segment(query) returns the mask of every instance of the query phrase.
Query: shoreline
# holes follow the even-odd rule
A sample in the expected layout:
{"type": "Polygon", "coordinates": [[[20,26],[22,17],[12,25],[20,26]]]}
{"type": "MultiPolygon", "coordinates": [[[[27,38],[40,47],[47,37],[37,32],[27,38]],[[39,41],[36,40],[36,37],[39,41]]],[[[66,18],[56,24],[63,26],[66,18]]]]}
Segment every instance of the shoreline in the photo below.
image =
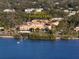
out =
{"type": "MultiPolygon", "coordinates": [[[[66,39],[64,38],[62,39],[52,39],[55,40],[79,40],[79,38],[70,38],[66,39]]],[[[12,36],[0,36],[0,38],[11,38],[12,39],[16,37],[12,36]]],[[[31,37],[31,40],[45,40],[43,39],[39,39],[41,38],[37,39],[32,39],[31,37]]],[[[51,39],[46,39],[49,40],[51,39]]],[[[28,39],[29,39],[29,38],[28,37],[28,39]]],[[[17,39],[16,38],[16,40],[17,40],[17,39]]]]}
{"type": "Polygon", "coordinates": [[[12,36],[0,36],[0,38],[15,38],[12,36]]]}

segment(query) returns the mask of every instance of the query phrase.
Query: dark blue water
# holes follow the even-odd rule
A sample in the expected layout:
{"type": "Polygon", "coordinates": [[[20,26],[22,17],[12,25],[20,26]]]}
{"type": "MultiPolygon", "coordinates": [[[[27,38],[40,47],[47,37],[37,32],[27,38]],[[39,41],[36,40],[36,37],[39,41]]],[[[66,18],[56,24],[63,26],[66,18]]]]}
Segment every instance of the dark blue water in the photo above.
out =
{"type": "Polygon", "coordinates": [[[39,41],[27,40],[22,42],[18,44],[17,45],[17,41],[16,40],[4,39],[0,39],[0,59],[79,59],[79,40],[75,40],[65,41],[39,41]]]}

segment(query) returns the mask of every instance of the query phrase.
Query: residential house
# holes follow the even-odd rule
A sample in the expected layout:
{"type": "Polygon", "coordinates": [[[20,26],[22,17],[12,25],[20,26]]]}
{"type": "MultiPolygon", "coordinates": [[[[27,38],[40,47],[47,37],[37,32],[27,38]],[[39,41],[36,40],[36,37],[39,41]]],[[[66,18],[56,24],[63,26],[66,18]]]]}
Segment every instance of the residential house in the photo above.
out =
{"type": "Polygon", "coordinates": [[[20,31],[26,31],[30,29],[29,25],[20,25],[19,28],[20,31]]]}
{"type": "Polygon", "coordinates": [[[69,13],[70,11],[66,9],[64,11],[65,13],[69,13]]]}
{"type": "MultiPolygon", "coordinates": [[[[47,28],[50,30],[52,29],[52,26],[58,26],[59,25],[59,21],[55,20],[52,21],[48,20],[38,19],[40,20],[37,19],[35,19],[29,22],[26,22],[26,24],[20,25],[19,28],[21,32],[24,32],[25,30],[25,34],[27,30],[28,31],[33,28],[35,30],[38,28],[40,30],[47,28]]],[[[60,20],[60,19],[59,18],[59,20],[60,20]]]]}
{"type": "Polygon", "coordinates": [[[43,8],[36,8],[35,10],[36,14],[38,12],[42,12],[43,10],[43,8]]]}
{"type": "Polygon", "coordinates": [[[25,30],[29,30],[30,28],[37,29],[35,28],[43,29],[44,27],[44,23],[35,22],[37,23],[29,22],[28,22],[24,25],[22,25],[18,28],[23,31],[25,30]]]}
{"type": "Polygon", "coordinates": [[[79,10],[76,12],[79,13],[79,10]]]}
{"type": "Polygon", "coordinates": [[[74,28],[75,31],[78,32],[79,31],[79,27],[74,28]]]}
{"type": "Polygon", "coordinates": [[[34,11],[34,8],[29,8],[25,9],[26,14],[27,13],[32,13],[30,12],[34,11]]]}
{"type": "Polygon", "coordinates": [[[31,21],[34,22],[32,23],[39,22],[48,23],[50,21],[46,19],[35,19],[31,21]]]}
{"type": "Polygon", "coordinates": [[[30,13],[34,11],[35,13],[40,12],[44,9],[42,8],[29,8],[25,9],[26,14],[27,13],[30,13]]]}
{"type": "Polygon", "coordinates": [[[4,9],[3,12],[15,12],[15,9],[4,9]]]}
{"type": "Polygon", "coordinates": [[[57,26],[59,25],[59,21],[54,21],[56,22],[52,22],[52,25],[57,26]]]}
{"type": "Polygon", "coordinates": [[[60,21],[64,19],[60,17],[59,17],[55,18],[50,19],[53,21],[55,21],[53,20],[60,21]]]}
{"type": "Polygon", "coordinates": [[[55,2],[56,6],[57,5],[61,4],[59,2],[55,2]]]}
{"type": "Polygon", "coordinates": [[[68,16],[71,16],[76,14],[76,11],[71,11],[68,16]]]}
{"type": "Polygon", "coordinates": [[[0,27],[0,31],[4,31],[4,27],[0,27]]]}

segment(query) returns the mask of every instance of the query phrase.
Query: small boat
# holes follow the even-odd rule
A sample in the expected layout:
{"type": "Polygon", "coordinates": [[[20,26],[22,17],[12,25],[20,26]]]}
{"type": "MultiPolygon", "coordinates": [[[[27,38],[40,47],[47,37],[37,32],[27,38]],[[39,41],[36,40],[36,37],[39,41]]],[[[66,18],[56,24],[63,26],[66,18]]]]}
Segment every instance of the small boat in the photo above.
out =
{"type": "Polygon", "coordinates": [[[18,44],[20,44],[19,40],[17,43],[18,44]]]}

